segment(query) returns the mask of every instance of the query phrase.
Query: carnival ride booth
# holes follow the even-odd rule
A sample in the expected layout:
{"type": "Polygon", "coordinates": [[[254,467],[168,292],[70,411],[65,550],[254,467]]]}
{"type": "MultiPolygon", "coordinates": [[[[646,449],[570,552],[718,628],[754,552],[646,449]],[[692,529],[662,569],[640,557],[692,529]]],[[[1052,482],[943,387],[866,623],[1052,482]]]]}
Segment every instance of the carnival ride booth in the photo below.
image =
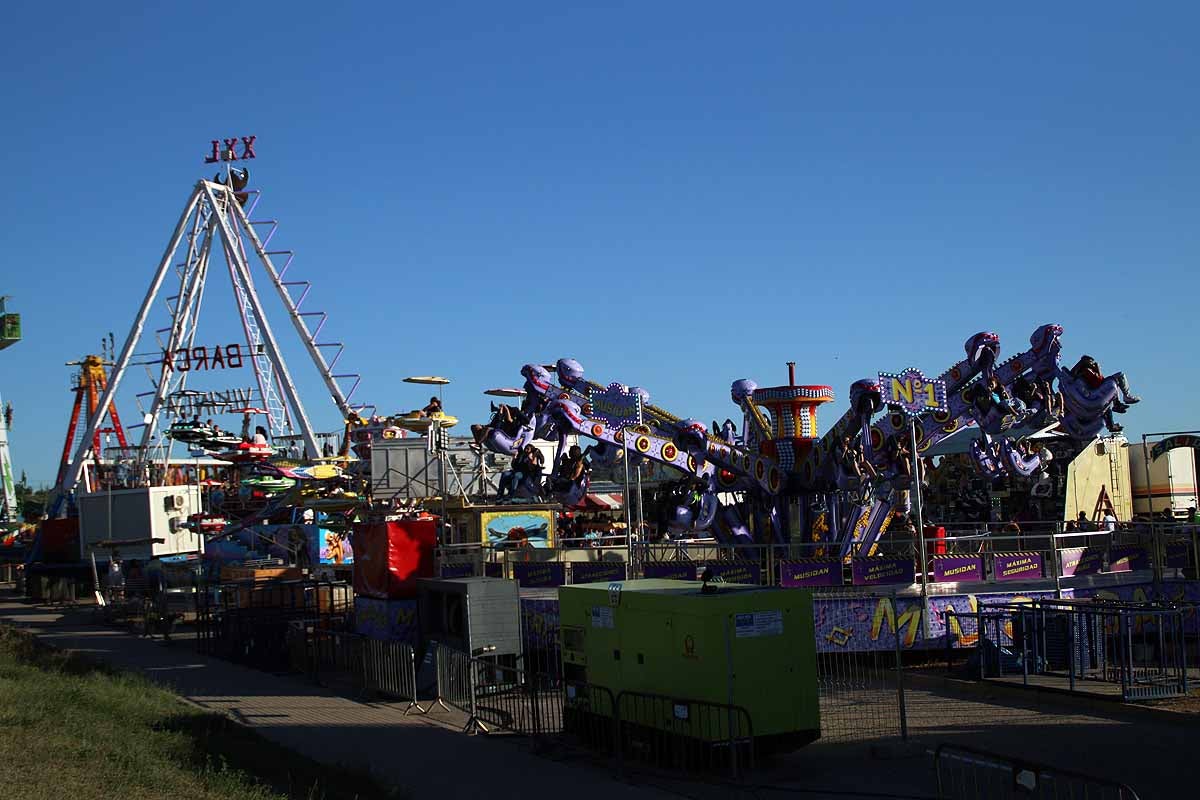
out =
{"type": "MultiPolygon", "coordinates": [[[[807,744],[820,736],[812,594],[807,590],[779,590],[739,584],[715,584],[668,580],[634,580],[615,585],[606,582],[559,587],[564,682],[604,687],[613,693],[622,712],[622,738],[638,746],[694,747],[712,752],[753,734],[756,750],[788,750],[807,744]],[[749,719],[742,720],[729,706],[744,708],[749,719]]],[[[596,728],[589,707],[568,703],[564,710],[564,726],[580,732],[596,728]]]]}
{"type": "Polygon", "coordinates": [[[558,540],[563,548],[582,547],[623,546],[626,542],[628,527],[625,517],[624,495],[614,492],[594,492],[586,495],[580,505],[566,513],[560,520],[558,540]]]}

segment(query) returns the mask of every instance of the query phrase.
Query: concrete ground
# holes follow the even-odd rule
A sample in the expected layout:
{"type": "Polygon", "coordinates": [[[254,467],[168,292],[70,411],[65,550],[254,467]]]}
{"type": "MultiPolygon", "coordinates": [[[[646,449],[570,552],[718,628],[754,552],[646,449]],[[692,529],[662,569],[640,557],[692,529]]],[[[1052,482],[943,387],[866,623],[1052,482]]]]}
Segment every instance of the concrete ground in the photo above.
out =
{"type": "Polygon", "coordinates": [[[939,742],[958,743],[1130,783],[1142,799],[1191,796],[1200,773],[1192,760],[1200,715],[1172,715],[1167,712],[1134,712],[1120,706],[1035,695],[1019,689],[945,681],[935,676],[916,677],[906,694],[911,742],[822,742],[760,764],[747,789],[634,773],[618,781],[612,770],[582,758],[554,759],[534,755],[519,736],[464,736],[460,714],[403,715],[404,704],[358,702],[291,677],[280,677],[196,654],[189,638],[168,644],[94,624],[88,609],[58,610],[24,604],[11,594],[0,594],[0,621],[29,629],[51,645],[85,652],[170,686],[189,702],[236,718],[272,739],[321,762],[369,771],[385,782],[408,787],[416,797],[481,798],[569,796],[574,800],[655,797],[937,797],[932,750],[939,742]]]}

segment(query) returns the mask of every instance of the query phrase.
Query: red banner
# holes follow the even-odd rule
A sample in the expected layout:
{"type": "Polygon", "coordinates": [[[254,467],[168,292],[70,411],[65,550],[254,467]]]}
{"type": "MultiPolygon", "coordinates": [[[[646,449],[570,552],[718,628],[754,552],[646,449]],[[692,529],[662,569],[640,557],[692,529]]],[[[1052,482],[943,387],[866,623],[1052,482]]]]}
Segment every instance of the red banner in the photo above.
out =
{"type": "Polygon", "coordinates": [[[378,523],[358,523],[353,527],[352,546],[355,554],[354,571],[354,588],[356,595],[381,599],[396,599],[416,596],[418,578],[435,576],[436,518],[428,518],[378,523]]]}

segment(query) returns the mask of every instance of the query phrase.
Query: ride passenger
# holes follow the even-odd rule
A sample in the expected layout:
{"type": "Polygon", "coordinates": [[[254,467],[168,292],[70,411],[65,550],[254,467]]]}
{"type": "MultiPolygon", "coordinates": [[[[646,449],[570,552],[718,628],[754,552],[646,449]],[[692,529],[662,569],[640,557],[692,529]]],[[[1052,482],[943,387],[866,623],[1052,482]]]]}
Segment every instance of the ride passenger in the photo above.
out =
{"type": "Polygon", "coordinates": [[[911,479],[913,473],[911,455],[908,444],[905,440],[904,434],[900,433],[892,437],[889,441],[888,454],[889,458],[896,466],[900,475],[905,478],[911,479]]]}
{"type": "Polygon", "coordinates": [[[586,463],[579,445],[572,445],[567,453],[562,456],[555,472],[554,486],[556,490],[564,490],[575,484],[582,478],[586,468],[586,463]]]}
{"type": "MultiPolygon", "coordinates": [[[[1106,426],[1111,433],[1120,433],[1124,427],[1114,422],[1113,414],[1126,412],[1129,406],[1140,402],[1141,397],[1131,394],[1125,375],[1119,372],[1111,376],[1123,397],[1119,400],[1115,399],[1110,407],[1105,411],[1104,416],[1106,426]]],[[[1089,389],[1095,390],[1100,388],[1106,379],[1097,361],[1089,355],[1083,355],[1070,372],[1072,376],[1084,382],[1089,389]]]]}

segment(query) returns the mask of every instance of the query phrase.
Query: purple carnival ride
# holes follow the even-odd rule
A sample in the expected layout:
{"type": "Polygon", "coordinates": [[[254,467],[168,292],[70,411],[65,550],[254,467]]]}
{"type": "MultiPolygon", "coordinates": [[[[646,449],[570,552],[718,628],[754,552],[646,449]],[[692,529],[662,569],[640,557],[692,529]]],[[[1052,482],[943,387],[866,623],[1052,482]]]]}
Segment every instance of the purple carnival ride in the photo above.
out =
{"type": "MultiPolygon", "coordinates": [[[[1113,432],[1121,430],[1111,417],[1137,402],[1122,372],[1105,378],[1094,360],[1085,355],[1070,371],[1060,367],[1062,326],[1054,324],[1041,325],[1030,338],[1029,349],[1000,363],[1000,337],[990,332],[975,334],[965,344],[966,357],[937,377],[947,386],[948,410],[921,416],[916,426],[917,458],[941,442],[974,426],[980,435],[969,447],[980,474],[991,480],[1008,474],[1031,478],[1040,474],[1041,456],[1024,440],[1012,436],[1015,432],[1059,431],[1077,440],[1091,440],[1107,425],[1113,432]]],[[[882,396],[874,380],[864,379],[851,386],[851,407],[798,467],[801,486],[830,489],[827,506],[829,539],[841,543],[841,553],[870,552],[897,510],[907,510],[915,463],[906,441],[909,435],[907,419],[899,412],[881,407],[882,396]],[[883,415],[873,422],[872,417],[882,410],[883,415]]]]}
{"type": "Polygon", "coordinates": [[[487,426],[474,426],[481,446],[512,456],[537,438],[558,443],[546,485],[525,484],[523,494],[574,505],[586,494],[586,476],[565,482],[560,473],[569,436],[592,440],[583,456],[589,464],[614,464],[627,457],[632,465],[648,459],[678,470],[682,476],[669,526],[672,533],[693,534],[709,530],[721,543],[784,542],[799,535],[805,542],[828,543],[842,555],[869,554],[892,522],[906,513],[917,460],[948,438],[979,429],[969,448],[979,473],[990,480],[1009,475],[1036,480],[1044,467],[1042,451],[1023,436],[1048,430],[1079,440],[1091,440],[1105,428],[1120,430],[1112,417],[1137,402],[1122,372],[1105,377],[1094,359],[1084,355],[1069,371],[1060,365],[1062,326],[1047,323],[1033,332],[1028,349],[1001,362],[1000,336],[992,332],[978,332],[964,343],[965,357],[938,376],[948,392],[945,410],[921,415],[915,423],[915,452],[911,452],[909,419],[889,406],[876,379],[861,379],[850,386],[848,409],[823,436],[817,436],[816,407],[834,400],[830,387],[796,384],[791,363],[788,385],[764,388],[744,377],[731,383],[730,399],[742,411],[741,428],[731,419],[708,426],[696,419],[678,417],[652,404],[647,390],[616,383],[604,385],[587,380],[580,362],[566,357],[550,367],[530,363],[521,368],[525,392],[520,406],[499,406],[487,426]]]}

